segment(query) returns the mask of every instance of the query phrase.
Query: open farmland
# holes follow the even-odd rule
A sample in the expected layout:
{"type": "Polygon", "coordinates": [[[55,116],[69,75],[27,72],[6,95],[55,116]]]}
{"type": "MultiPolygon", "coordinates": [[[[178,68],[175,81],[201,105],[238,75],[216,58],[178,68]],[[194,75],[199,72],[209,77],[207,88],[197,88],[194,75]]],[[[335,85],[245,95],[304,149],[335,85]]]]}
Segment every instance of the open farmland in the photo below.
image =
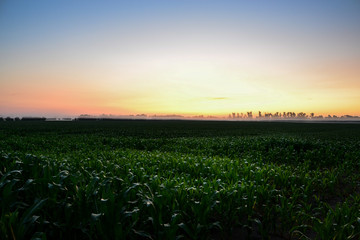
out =
{"type": "Polygon", "coordinates": [[[221,239],[360,239],[360,124],[323,123],[180,121],[125,121],[28,122],[0,122],[0,239],[221,239]]]}

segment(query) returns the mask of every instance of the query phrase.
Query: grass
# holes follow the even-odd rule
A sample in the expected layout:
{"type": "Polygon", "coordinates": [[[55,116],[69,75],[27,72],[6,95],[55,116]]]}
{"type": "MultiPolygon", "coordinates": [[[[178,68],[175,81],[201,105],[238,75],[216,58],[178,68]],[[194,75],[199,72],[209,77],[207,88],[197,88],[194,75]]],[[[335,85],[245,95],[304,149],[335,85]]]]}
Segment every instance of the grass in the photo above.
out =
{"type": "Polygon", "coordinates": [[[111,121],[77,122],[0,122],[0,239],[236,239],[240,236],[245,239],[359,239],[360,233],[360,124],[222,122],[200,121],[111,121]]]}

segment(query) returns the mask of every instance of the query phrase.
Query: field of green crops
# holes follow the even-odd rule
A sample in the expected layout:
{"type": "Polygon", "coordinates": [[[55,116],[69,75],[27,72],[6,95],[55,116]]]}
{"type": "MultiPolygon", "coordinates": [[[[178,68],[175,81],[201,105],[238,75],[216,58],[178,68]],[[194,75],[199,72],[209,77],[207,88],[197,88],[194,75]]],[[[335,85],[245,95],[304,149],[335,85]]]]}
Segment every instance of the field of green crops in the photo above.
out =
{"type": "Polygon", "coordinates": [[[308,123],[285,123],[186,121],[85,121],[63,122],[0,122],[0,239],[214,239],[360,239],[360,124],[308,123]]]}

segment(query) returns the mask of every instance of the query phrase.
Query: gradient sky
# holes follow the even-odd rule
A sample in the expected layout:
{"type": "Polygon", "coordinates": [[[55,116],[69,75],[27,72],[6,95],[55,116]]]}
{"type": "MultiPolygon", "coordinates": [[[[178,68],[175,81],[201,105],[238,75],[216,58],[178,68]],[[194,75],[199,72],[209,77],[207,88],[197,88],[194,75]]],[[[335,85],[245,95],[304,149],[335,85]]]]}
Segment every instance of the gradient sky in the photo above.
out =
{"type": "Polygon", "coordinates": [[[344,115],[342,114],[360,115],[360,0],[260,1],[163,0],[97,1],[1,0],[0,5],[0,116],[74,116],[85,113],[92,114],[172,114],[195,115],[199,114],[226,115],[232,112],[262,111],[266,112],[285,111],[344,115]]]}

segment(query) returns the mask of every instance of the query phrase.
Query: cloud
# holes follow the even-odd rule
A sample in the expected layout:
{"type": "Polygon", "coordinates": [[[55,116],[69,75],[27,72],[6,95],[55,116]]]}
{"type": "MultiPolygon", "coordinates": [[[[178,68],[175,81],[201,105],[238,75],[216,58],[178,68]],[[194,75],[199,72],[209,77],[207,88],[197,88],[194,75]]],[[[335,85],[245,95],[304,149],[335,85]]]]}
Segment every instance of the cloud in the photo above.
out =
{"type": "Polygon", "coordinates": [[[230,98],[225,97],[212,97],[208,99],[211,100],[226,100],[230,98]]]}

